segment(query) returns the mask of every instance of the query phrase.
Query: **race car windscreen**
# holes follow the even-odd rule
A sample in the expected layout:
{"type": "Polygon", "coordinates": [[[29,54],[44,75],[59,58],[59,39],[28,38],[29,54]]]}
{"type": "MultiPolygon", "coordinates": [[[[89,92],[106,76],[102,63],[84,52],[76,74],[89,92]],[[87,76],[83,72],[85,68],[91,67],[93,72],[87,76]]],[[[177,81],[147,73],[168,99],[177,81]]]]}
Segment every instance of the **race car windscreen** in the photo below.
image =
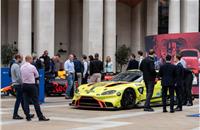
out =
{"type": "Polygon", "coordinates": [[[141,78],[142,75],[141,72],[123,72],[125,73],[121,73],[115,76],[112,80],[113,81],[123,81],[132,82],[140,78],[141,78]]]}
{"type": "Polygon", "coordinates": [[[198,57],[198,53],[195,51],[191,51],[187,50],[189,51],[182,51],[181,54],[183,57],[198,57]]]}

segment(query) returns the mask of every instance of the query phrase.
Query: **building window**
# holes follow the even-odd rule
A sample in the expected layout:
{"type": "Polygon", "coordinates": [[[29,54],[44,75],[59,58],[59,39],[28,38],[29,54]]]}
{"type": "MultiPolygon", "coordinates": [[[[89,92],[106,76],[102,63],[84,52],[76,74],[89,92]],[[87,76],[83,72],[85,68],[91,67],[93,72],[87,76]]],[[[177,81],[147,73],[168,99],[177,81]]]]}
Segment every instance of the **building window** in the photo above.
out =
{"type": "Polygon", "coordinates": [[[158,17],[158,34],[167,34],[168,32],[168,21],[169,17],[168,19],[169,13],[169,1],[167,0],[159,0],[158,17]]]}

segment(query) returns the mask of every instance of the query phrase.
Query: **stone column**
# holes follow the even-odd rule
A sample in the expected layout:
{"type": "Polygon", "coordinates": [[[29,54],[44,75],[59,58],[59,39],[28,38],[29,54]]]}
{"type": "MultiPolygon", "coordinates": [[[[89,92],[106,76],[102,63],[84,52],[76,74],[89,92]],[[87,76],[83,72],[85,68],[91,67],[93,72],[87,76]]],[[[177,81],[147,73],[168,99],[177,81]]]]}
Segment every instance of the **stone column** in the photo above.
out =
{"type": "Polygon", "coordinates": [[[66,60],[66,57],[69,52],[70,38],[69,33],[70,35],[70,0],[56,0],[55,7],[55,48],[54,46],[55,53],[58,53],[58,50],[62,49],[67,51],[67,53],[60,53],[63,60],[66,60]],[[59,44],[62,43],[62,45],[59,44]]]}
{"type": "Polygon", "coordinates": [[[52,56],[54,55],[54,51],[55,27],[55,0],[35,0],[35,16],[36,21],[35,26],[35,35],[36,51],[38,56],[40,56],[42,55],[44,50],[48,50],[50,56],[52,56]]]}
{"type": "Polygon", "coordinates": [[[32,4],[31,6],[32,1],[30,0],[19,0],[19,13],[18,30],[18,47],[19,53],[25,56],[26,55],[31,55],[31,27],[32,19],[31,21],[32,15],[31,10],[32,4]]]}
{"type": "Polygon", "coordinates": [[[169,21],[168,32],[171,33],[180,33],[180,24],[181,26],[180,21],[180,0],[170,0],[169,3],[169,21]]]}
{"type": "Polygon", "coordinates": [[[113,66],[113,71],[116,72],[116,55],[115,57],[116,51],[116,0],[106,0],[105,3],[105,10],[104,23],[105,21],[104,26],[104,59],[108,56],[110,56],[112,60],[113,66]]]}
{"type": "Polygon", "coordinates": [[[83,3],[83,54],[89,55],[90,54],[99,53],[101,59],[102,55],[103,35],[103,0],[84,0],[83,3]]]}
{"type": "Polygon", "coordinates": [[[70,26],[70,40],[71,38],[70,43],[70,53],[74,53],[79,58],[81,58],[82,54],[82,30],[83,32],[82,28],[83,24],[82,20],[83,22],[82,16],[83,16],[82,12],[83,6],[82,8],[83,4],[82,6],[82,0],[71,0],[70,4],[71,8],[70,13],[71,11],[70,26]]]}
{"type": "Polygon", "coordinates": [[[198,32],[199,30],[199,0],[181,0],[181,31],[182,33],[187,32],[198,32]]]}
{"type": "Polygon", "coordinates": [[[147,0],[147,35],[154,35],[158,34],[158,0],[147,0]]]}
{"type": "MultiPolygon", "coordinates": [[[[7,33],[8,38],[8,42],[9,44],[13,44],[16,40],[17,43],[18,39],[18,25],[19,27],[18,20],[19,16],[18,12],[19,8],[20,5],[23,9],[24,7],[23,5],[23,8],[20,4],[20,0],[19,1],[17,0],[7,0],[8,4],[7,8],[6,6],[8,14],[7,15],[8,19],[7,20],[8,28],[7,26],[8,35],[7,33]]],[[[24,0],[23,0],[23,2],[27,2],[24,0]]]]}
{"type": "Polygon", "coordinates": [[[132,40],[131,49],[133,53],[137,54],[137,51],[140,50],[141,50],[141,44],[144,44],[143,41],[144,38],[142,34],[143,25],[143,21],[142,16],[143,16],[142,12],[143,14],[142,10],[143,2],[140,3],[136,6],[133,8],[132,9],[132,40]]]}

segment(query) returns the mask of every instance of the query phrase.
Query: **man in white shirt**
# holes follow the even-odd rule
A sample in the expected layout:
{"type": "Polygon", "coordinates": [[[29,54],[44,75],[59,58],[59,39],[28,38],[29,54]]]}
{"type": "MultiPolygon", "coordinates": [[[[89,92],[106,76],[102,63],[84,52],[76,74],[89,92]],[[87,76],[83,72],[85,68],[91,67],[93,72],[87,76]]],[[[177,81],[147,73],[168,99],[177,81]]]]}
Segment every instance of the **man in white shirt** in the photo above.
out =
{"type": "Polygon", "coordinates": [[[64,65],[64,69],[66,72],[67,76],[68,86],[66,92],[66,96],[65,97],[66,99],[70,99],[71,97],[71,91],[73,87],[74,83],[75,73],[74,62],[73,61],[74,57],[73,54],[70,54],[69,57],[69,59],[65,61],[64,65]]]}
{"type": "Polygon", "coordinates": [[[138,57],[139,66],[140,68],[140,65],[143,59],[144,59],[143,52],[142,51],[138,51],[139,59],[138,57]]]}
{"type": "Polygon", "coordinates": [[[33,58],[30,56],[26,56],[25,58],[26,62],[22,65],[20,69],[21,73],[22,80],[23,86],[22,84],[23,89],[24,107],[27,121],[31,121],[29,105],[31,99],[33,102],[34,107],[39,120],[40,121],[49,121],[49,119],[45,117],[41,111],[38,98],[38,89],[35,83],[35,79],[39,77],[38,71],[37,70],[35,66],[31,64],[33,62],[33,58]]]}
{"type": "Polygon", "coordinates": [[[187,68],[187,64],[185,60],[181,57],[180,63],[182,64],[184,68],[187,68]]]}
{"type": "Polygon", "coordinates": [[[87,84],[88,74],[88,65],[87,56],[85,55],[82,56],[82,61],[84,66],[83,77],[82,83],[85,84],[87,84]]]}

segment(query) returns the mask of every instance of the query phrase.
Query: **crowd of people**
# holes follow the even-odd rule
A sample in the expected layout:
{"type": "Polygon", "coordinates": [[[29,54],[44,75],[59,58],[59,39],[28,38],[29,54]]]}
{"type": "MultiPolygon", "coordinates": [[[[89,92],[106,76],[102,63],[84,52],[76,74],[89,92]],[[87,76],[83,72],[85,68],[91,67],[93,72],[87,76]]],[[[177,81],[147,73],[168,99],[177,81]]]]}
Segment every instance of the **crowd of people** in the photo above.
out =
{"type": "Polygon", "coordinates": [[[38,69],[44,68],[46,77],[56,77],[58,73],[58,71],[65,71],[66,75],[66,78],[68,82],[68,85],[65,98],[68,99],[72,97],[71,95],[73,87],[75,83],[75,81],[79,84],[77,85],[85,84],[89,82],[100,82],[102,78],[102,73],[113,73],[113,64],[111,60],[111,57],[109,56],[106,57],[105,63],[99,59],[99,54],[97,53],[93,55],[85,56],[87,55],[82,55],[82,59],[78,59],[75,54],[69,54],[67,60],[63,62],[61,59],[59,54],[56,55],[51,58],[48,55],[48,50],[44,51],[43,55],[38,58],[36,57],[38,56],[34,55],[33,59],[33,65],[38,69]]]}
{"type": "MultiPolygon", "coordinates": [[[[99,54],[89,55],[90,56],[83,55],[81,60],[78,59],[75,54],[70,54],[65,62],[62,62],[60,54],[57,54],[51,58],[48,56],[48,52],[46,49],[41,57],[40,55],[39,59],[35,53],[31,56],[26,56],[23,62],[23,56],[17,54],[12,61],[10,66],[11,70],[11,74],[12,82],[17,92],[16,99],[13,116],[13,119],[22,119],[24,118],[18,115],[18,110],[21,103],[24,112],[26,116],[27,121],[31,121],[35,114],[30,114],[29,105],[31,100],[33,104],[38,117],[39,121],[48,121],[49,119],[45,117],[41,111],[38,99],[38,91],[37,80],[39,76],[38,71],[40,69],[44,69],[45,73],[45,76],[56,77],[59,71],[65,71],[66,77],[68,84],[65,97],[67,99],[72,98],[71,94],[75,81],[77,81],[79,85],[88,83],[89,82],[100,82],[102,78],[102,73],[113,73],[113,64],[110,56],[106,56],[105,63],[99,59],[99,54]]],[[[138,50],[138,54],[137,59],[135,54],[131,54],[129,60],[126,70],[139,69],[143,72],[143,76],[146,88],[146,99],[144,111],[154,111],[150,106],[150,101],[152,97],[154,89],[155,82],[157,78],[161,78],[162,90],[163,112],[167,112],[166,105],[167,92],[169,89],[170,99],[170,112],[173,113],[174,111],[174,93],[176,93],[178,103],[176,111],[182,111],[182,105],[192,106],[192,100],[191,89],[193,77],[192,72],[188,69],[186,64],[179,54],[176,55],[174,62],[172,62],[173,58],[169,55],[167,55],[165,60],[157,67],[157,62],[155,54],[153,50],[150,50],[147,57],[143,56],[143,52],[138,50]],[[157,75],[156,69],[160,68],[159,69],[159,73],[157,75]]]]}
{"type": "Polygon", "coordinates": [[[47,49],[45,50],[42,56],[38,57],[34,52],[31,56],[26,56],[23,62],[23,55],[16,54],[10,63],[10,73],[12,81],[12,84],[16,91],[16,100],[14,108],[13,119],[22,119],[24,118],[18,115],[18,110],[21,103],[21,105],[23,110],[27,121],[31,121],[35,114],[30,114],[29,103],[33,103],[39,121],[48,121],[49,119],[45,117],[41,111],[38,98],[39,94],[38,93],[38,76],[39,78],[38,69],[44,69],[45,73],[45,77],[51,77],[55,78],[58,74],[58,71],[65,71],[68,86],[66,90],[66,94],[65,98],[67,99],[72,98],[71,94],[75,81],[77,81],[79,85],[84,84],[90,82],[101,82],[101,75],[104,71],[104,69],[106,73],[113,73],[113,67],[111,59],[109,56],[106,59],[105,65],[99,58],[99,54],[97,52],[94,56],[90,55],[90,56],[83,55],[81,60],[77,59],[76,54],[70,54],[68,58],[65,62],[62,62],[60,54],[57,54],[51,58],[49,57],[47,49]]]}
{"type": "Polygon", "coordinates": [[[173,113],[176,111],[182,111],[182,106],[184,105],[191,106],[193,105],[192,100],[192,96],[191,91],[192,87],[193,75],[192,71],[188,68],[186,62],[182,59],[181,55],[177,54],[174,58],[174,62],[171,55],[167,55],[163,62],[159,67],[159,72],[157,75],[155,64],[155,55],[154,50],[150,50],[148,56],[142,60],[139,69],[143,72],[143,76],[146,88],[146,99],[144,111],[150,111],[148,112],[154,111],[154,109],[150,107],[150,101],[152,97],[154,90],[154,86],[156,82],[157,78],[161,78],[162,92],[163,112],[167,112],[166,105],[167,97],[167,93],[169,89],[170,105],[170,112],[173,113]],[[176,94],[177,106],[174,110],[174,104],[175,100],[174,98],[174,94],[176,94]]]}

